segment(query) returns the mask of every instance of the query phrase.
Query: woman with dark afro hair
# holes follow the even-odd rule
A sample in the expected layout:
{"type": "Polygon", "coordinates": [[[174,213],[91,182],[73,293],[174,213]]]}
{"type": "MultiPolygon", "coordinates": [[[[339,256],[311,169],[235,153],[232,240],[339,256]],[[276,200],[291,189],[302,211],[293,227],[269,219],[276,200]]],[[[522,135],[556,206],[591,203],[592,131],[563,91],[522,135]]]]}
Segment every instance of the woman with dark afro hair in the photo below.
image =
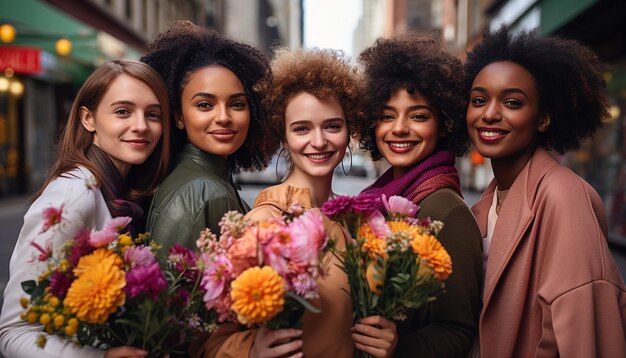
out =
{"type": "MultiPolygon", "coordinates": [[[[461,155],[466,151],[467,137],[464,120],[463,69],[461,62],[447,51],[436,35],[424,33],[410,33],[391,39],[380,39],[360,54],[359,61],[363,68],[367,120],[361,127],[361,146],[370,152],[374,160],[384,157],[392,167],[363,193],[404,196],[420,206],[418,217],[442,221],[444,226],[438,238],[451,256],[454,272],[446,282],[446,289],[436,300],[410,312],[406,320],[394,322],[379,316],[365,318],[355,326],[354,338],[357,348],[379,357],[388,356],[393,352],[395,357],[467,357],[476,336],[479,312],[482,269],[480,232],[472,214],[462,198],[458,174],[454,166],[456,155],[461,155]],[[390,333],[395,337],[388,341],[390,333]]],[[[380,204],[377,208],[384,213],[386,209],[380,204]]]]}
{"type": "MultiPolygon", "coordinates": [[[[268,89],[266,103],[270,109],[273,133],[270,137],[275,148],[282,147],[281,151],[290,163],[289,172],[280,184],[265,189],[258,195],[253,208],[245,217],[254,221],[264,221],[280,216],[294,204],[322,215],[324,228],[336,251],[345,249],[346,237],[341,225],[323,216],[318,208],[332,196],[332,184],[334,169],[343,161],[351,135],[355,133],[355,124],[360,116],[359,99],[359,82],[356,70],[343,56],[340,51],[313,49],[277,49],[271,65],[273,77],[264,84],[268,89]]],[[[315,313],[305,310],[302,319],[302,328],[277,329],[273,330],[263,327],[256,329],[240,329],[236,324],[222,324],[201,349],[205,357],[269,357],[348,358],[353,357],[354,345],[351,337],[352,309],[350,297],[345,291],[349,289],[346,275],[341,268],[339,259],[330,251],[322,258],[324,274],[316,280],[319,297],[311,302],[320,309],[321,313],[315,313]]]]}
{"type": "Polygon", "coordinates": [[[195,242],[200,232],[207,227],[213,232],[220,233],[218,224],[224,213],[231,210],[247,213],[249,207],[239,196],[237,187],[232,183],[232,173],[253,168],[260,169],[266,166],[271,155],[265,144],[268,116],[262,104],[263,93],[257,84],[270,73],[268,61],[258,50],[226,38],[214,31],[203,28],[186,21],[176,23],[148,46],[149,52],[141,60],[157,70],[165,80],[171,97],[173,126],[172,135],[172,157],[177,159],[173,170],[159,187],[152,201],[147,226],[155,241],[167,249],[175,244],[195,249],[195,242]]]}
{"type": "Polygon", "coordinates": [[[482,312],[479,325],[481,357],[626,357],[626,287],[607,246],[607,223],[601,199],[591,186],[552,158],[547,151],[553,150],[559,153],[578,147],[582,139],[590,136],[608,116],[603,77],[604,68],[593,52],[577,42],[556,37],[542,38],[535,32],[522,31],[514,34],[504,27],[484,37],[468,55],[466,66],[469,101],[466,118],[470,137],[479,153],[490,159],[495,177],[473,209],[483,236],[483,251],[486,267],[482,312]]]}

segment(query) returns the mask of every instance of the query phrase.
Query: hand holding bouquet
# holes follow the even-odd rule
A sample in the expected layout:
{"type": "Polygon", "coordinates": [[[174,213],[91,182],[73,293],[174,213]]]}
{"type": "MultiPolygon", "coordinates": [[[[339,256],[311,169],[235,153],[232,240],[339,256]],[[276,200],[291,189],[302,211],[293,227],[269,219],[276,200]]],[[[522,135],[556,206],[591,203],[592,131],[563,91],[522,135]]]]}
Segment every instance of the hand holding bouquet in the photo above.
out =
{"type": "Polygon", "coordinates": [[[253,223],[244,219],[242,214],[234,212],[227,212],[220,222],[221,234],[219,240],[207,229],[197,242],[203,258],[205,267],[202,280],[202,287],[207,291],[204,300],[208,309],[216,309],[220,322],[230,321],[249,326],[263,326],[274,329],[297,326],[305,308],[315,312],[320,311],[309,302],[318,297],[316,280],[321,274],[319,259],[321,252],[325,249],[328,239],[323,227],[322,218],[319,214],[296,207],[291,213],[259,223],[253,223]]]}
{"type": "Polygon", "coordinates": [[[345,252],[336,253],[343,265],[350,287],[355,319],[378,315],[395,320],[405,320],[407,310],[414,309],[431,300],[444,289],[444,282],[452,272],[451,259],[436,237],[443,226],[442,222],[415,219],[418,207],[407,199],[397,196],[378,198],[365,194],[354,197],[338,196],[325,203],[321,210],[330,218],[343,224],[351,234],[353,240],[347,244],[345,252]],[[374,200],[382,200],[388,214],[386,219],[379,211],[371,209],[374,200]]]}

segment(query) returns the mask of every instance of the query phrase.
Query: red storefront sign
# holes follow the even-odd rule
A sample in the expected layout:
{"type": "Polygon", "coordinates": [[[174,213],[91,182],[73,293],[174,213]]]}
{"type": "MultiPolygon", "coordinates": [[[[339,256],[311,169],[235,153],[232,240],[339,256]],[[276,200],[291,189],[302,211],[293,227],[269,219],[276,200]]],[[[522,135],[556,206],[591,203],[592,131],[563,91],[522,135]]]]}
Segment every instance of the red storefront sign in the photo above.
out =
{"type": "Polygon", "coordinates": [[[4,71],[5,69],[10,68],[17,74],[28,74],[26,75],[39,74],[41,71],[41,49],[35,47],[13,46],[0,46],[0,71],[4,71]]]}

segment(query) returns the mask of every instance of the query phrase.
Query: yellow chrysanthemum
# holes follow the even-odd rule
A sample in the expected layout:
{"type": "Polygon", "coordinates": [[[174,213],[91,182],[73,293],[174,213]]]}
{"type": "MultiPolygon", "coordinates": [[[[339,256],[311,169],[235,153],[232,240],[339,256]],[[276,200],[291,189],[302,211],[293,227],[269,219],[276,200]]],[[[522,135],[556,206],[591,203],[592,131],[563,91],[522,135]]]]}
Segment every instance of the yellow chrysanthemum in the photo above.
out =
{"type": "Polygon", "coordinates": [[[112,257],[113,262],[112,264],[120,268],[124,267],[123,266],[123,260],[112,251],[105,248],[99,248],[90,254],[80,258],[76,268],[74,270],[74,275],[79,278],[83,273],[110,257],[112,257]]]}
{"type": "Polygon", "coordinates": [[[417,235],[411,242],[411,247],[414,253],[418,255],[420,261],[427,264],[432,270],[435,277],[441,281],[445,280],[452,274],[452,264],[451,259],[448,253],[438,240],[433,235],[417,235]]]}
{"type": "Polygon", "coordinates": [[[237,315],[239,321],[244,324],[253,324],[266,322],[277,314],[282,311],[284,303],[284,294],[285,288],[283,280],[278,273],[268,266],[261,268],[256,266],[246,270],[233,281],[231,285],[231,289],[232,309],[237,315]]]}
{"type": "Polygon", "coordinates": [[[377,256],[385,259],[388,257],[387,252],[387,243],[384,238],[377,237],[368,224],[364,224],[359,228],[358,237],[364,239],[364,242],[362,246],[362,250],[367,253],[371,258],[375,260],[377,256]]]}
{"type": "Polygon", "coordinates": [[[406,233],[407,237],[414,238],[423,233],[423,228],[419,226],[414,225],[410,225],[410,224],[404,221],[389,221],[388,224],[392,233],[395,234],[402,233],[406,233]]]}
{"type": "Polygon", "coordinates": [[[133,240],[130,234],[130,233],[127,232],[118,236],[118,241],[120,245],[124,246],[128,246],[133,244],[133,240]]]}
{"type": "Polygon", "coordinates": [[[73,282],[69,289],[66,297],[64,301],[64,305],[69,308],[71,313],[75,314],[77,318],[88,323],[102,323],[106,321],[109,315],[125,302],[125,295],[122,289],[124,288],[126,284],[124,271],[117,264],[117,259],[120,258],[115,255],[111,255],[82,273],[80,277],[73,282]]]}

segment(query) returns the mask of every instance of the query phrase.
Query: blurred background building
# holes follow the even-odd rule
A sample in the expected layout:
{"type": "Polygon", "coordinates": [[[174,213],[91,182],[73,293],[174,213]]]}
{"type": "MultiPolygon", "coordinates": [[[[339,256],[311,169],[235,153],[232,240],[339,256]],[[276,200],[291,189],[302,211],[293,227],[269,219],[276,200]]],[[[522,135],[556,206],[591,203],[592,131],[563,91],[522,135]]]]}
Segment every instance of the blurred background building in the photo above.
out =
{"type": "MultiPolygon", "coordinates": [[[[77,88],[94,67],[109,59],[141,57],[146,43],[152,40],[174,20],[185,19],[200,25],[209,26],[269,53],[273,45],[282,44],[295,48],[303,44],[306,5],[320,0],[0,0],[0,198],[21,193],[30,193],[40,185],[49,166],[57,133],[77,88]]],[[[612,68],[605,75],[611,107],[611,117],[600,132],[580,150],[558,158],[592,184],[605,202],[612,236],[626,239],[626,147],[626,27],[622,25],[626,4],[624,0],[350,0],[359,5],[354,11],[361,15],[353,32],[353,46],[350,52],[355,57],[380,36],[388,37],[410,30],[430,30],[438,32],[449,48],[462,58],[483,33],[504,23],[515,29],[537,28],[542,35],[559,35],[580,40],[596,51],[612,68]]],[[[488,162],[475,151],[459,162],[464,188],[482,191],[492,177],[488,162]]],[[[327,22],[319,26],[330,27],[340,25],[327,22]]],[[[334,9],[328,5],[327,15],[334,9]]]]}

